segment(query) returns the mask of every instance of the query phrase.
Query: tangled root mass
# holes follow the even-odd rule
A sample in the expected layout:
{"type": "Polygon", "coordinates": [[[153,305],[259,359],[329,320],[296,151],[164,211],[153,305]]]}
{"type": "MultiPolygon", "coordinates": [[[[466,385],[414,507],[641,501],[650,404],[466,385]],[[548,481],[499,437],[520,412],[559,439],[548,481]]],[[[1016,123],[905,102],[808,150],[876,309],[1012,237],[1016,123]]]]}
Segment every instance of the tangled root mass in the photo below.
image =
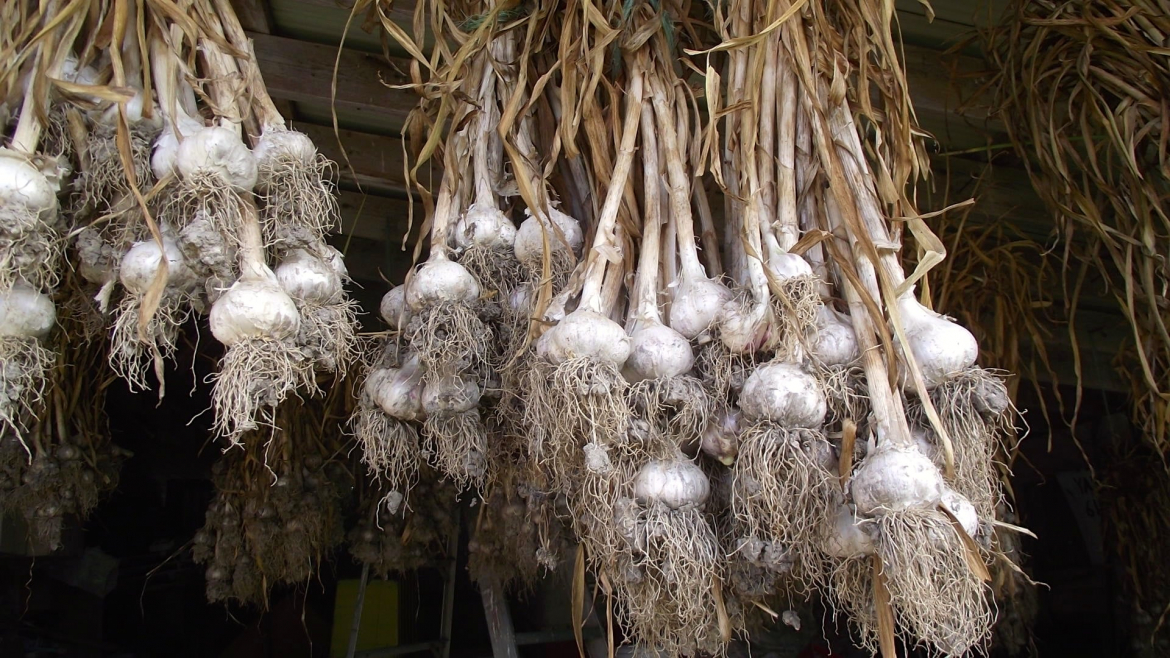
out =
{"type": "Polygon", "coordinates": [[[317,390],[311,366],[298,346],[292,341],[280,341],[265,339],[248,339],[229,347],[221,359],[219,371],[211,376],[212,388],[212,407],[215,413],[214,428],[217,435],[227,439],[234,445],[239,443],[242,434],[262,426],[275,428],[274,415],[276,407],[299,388],[317,390]]]}
{"type": "MultiPolygon", "coordinates": [[[[822,578],[820,550],[837,486],[836,480],[824,465],[831,448],[820,433],[812,430],[790,430],[767,421],[761,421],[743,431],[740,439],[738,456],[732,468],[731,509],[735,520],[734,531],[747,542],[764,542],[773,555],[788,555],[784,561],[793,563],[793,574],[803,586],[813,585],[822,578]]],[[[750,546],[740,546],[752,560],[751,552],[762,555],[764,548],[754,552],[750,546]]]]}

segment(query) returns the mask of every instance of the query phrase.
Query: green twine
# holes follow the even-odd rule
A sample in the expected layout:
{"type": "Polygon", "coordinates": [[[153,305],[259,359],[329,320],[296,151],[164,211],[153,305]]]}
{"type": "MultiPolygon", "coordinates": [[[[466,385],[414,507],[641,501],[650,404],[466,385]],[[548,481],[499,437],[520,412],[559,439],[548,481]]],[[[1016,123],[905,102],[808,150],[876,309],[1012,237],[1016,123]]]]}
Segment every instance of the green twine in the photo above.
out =
{"type": "MultiPolygon", "coordinates": [[[[522,4],[515,7],[499,11],[496,15],[496,23],[507,23],[525,17],[530,13],[531,9],[528,5],[522,4]]],[[[471,16],[465,19],[459,28],[467,33],[475,30],[482,26],[491,16],[491,12],[471,16]]]]}

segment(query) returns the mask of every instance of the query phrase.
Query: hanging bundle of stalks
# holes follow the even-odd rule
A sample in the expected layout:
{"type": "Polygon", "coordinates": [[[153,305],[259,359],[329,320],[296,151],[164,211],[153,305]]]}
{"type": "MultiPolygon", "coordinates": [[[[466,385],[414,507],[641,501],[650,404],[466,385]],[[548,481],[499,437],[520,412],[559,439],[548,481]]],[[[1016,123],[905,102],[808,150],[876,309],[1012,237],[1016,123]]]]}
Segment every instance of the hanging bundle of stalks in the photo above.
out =
{"type": "Polygon", "coordinates": [[[995,102],[1017,152],[1024,158],[1034,187],[1054,215],[1067,269],[1074,262],[1094,263],[1130,324],[1133,342],[1120,370],[1132,379],[1135,418],[1145,438],[1164,458],[1168,444],[1170,343],[1163,300],[1168,276],[1163,256],[1168,250],[1165,200],[1170,190],[1166,142],[1167,109],[1165,84],[1170,68],[1162,51],[1170,24],[1164,4],[1149,2],[1068,2],[1010,2],[1002,25],[987,34],[986,49],[997,74],[991,86],[998,92],[995,102]]]}
{"type": "MultiPolygon", "coordinates": [[[[425,418],[421,443],[408,432],[374,432],[364,443],[367,463],[402,487],[424,459],[460,482],[479,482],[454,466],[480,456],[481,445],[459,440],[452,460],[427,428],[431,414],[451,415],[425,403],[432,385],[475,391],[459,398],[483,408],[487,490],[479,529],[521,524],[550,528],[548,512],[531,510],[533,499],[564,511],[618,622],[636,642],[671,653],[717,652],[768,602],[824,591],[869,648],[891,651],[896,636],[942,653],[960,655],[986,639],[992,619],[985,563],[998,548],[991,536],[1000,497],[993,457],[1009,421],[1002,377],[975,366],[979,346],[971,333],[930,309],[914,288],[946,252],[913,208],[909,187],[927,168],[891,29],[892,8],[870,2],[757,6],[748,0],[713,6],[611,3],[590,7],[550,0],[516,9],[481,3],[418,3],[413,38],[397,28],[390,35],[420,60],[412,86],[423,97],[404,132],[428,215],[416,254],[430,240],[430,260],[383,300],[383,317],[403,335],[403,349],[383,349],[379,379],[396,383],[397,395],[368,400],[404,424],[425,418]],[[904,273],[899,253],[902,227],[911,228],[921,253],[913,273],[904,273]],[[436,159],[444,163],[436,201],[417,172],[436,159]],[[426,58],[420,49],[427,29],[440,37],[426,58]],[[722,192],[722,213],[711,207],[710,187],[722,192]],[[503,389],[497,397],[481,394],[485,384],[503,389]],[[577,217],[555,211],[559,198],[577,217]]],[[[508,566],[477,556],[483,578],[532,573],[530,549],[508,566]]],[[[370,8],[387,25],[385,5],[370,8]]]]}
{"type": "MultiPolygon", "coordinates": [[[[527,483],[498,479],[491,487],[491,494],[481,501],[468,546],[468,568],[471,578],[482,586],[522,592],[532,589],[540,580],[555,573],[564,574],[568,570],[560,569],[573,548],[569,529],[559,519],[553,518],[556,504],[554,496],[527,483]]],[[[512,473],[522,472],[518,467],[512,473]]]]}
{"type": "Polygon", "coordinates": [[[431,469],[423,468],[413,490],[413,496],[409,507],[402,508],[401,494],[380,489],[377,482],[372,482],[362,493],[359,521],[348,534],[348,550],[356,561],[369,565],[376,576],[384,578],[440,565],[443,560],[453,558],[448,554],[452,538],[458,535],[457,488],[449,481],[440,477],[431,469]]]}
{"type": "Polygon", "coordinates": [[[3,343],[22,366],[5,369],[9,401],[0,414],[36,398],[35,372],[46,356],[35,340],[52,325],[52,305],[42,297],[59,279],[61,245],[66,237],[76,249],[71,265],[98,289],[97,304],[112,315],[109,365],[132,389],[147,388],[152,370],[162,395],[164,361],[173,356],[181,327],[191,316],[207,314],[212,333],[227,349],[213,383],[216,433],[235,443],[243,432],[273,423],[273,409],[294,390],[315,391],[315,372],[344,373],[353,356],[355,307],[342,290],[348,276],[340,254],[324,241],[339,219],[328,164],[304,135],[290,130],[266,92],[250,44],[228,2],[209,0],[137,4],[122,1],[18,6],[29,15],[16,17],[4,70],[6,107],[21,109],[5,158],[14,192],[3,198],[15,224],[3,230],[5,307],[22,308],[26,321],[12,324],[3,343]],[[69,195],[57,212],[58,168],[73,172],[69,195]]]}
{"type": "Polygon", "coordinates": [[[117,487],[121,462],[130,454],[111,442],[104,411],[105,393],[114,376],[104,370],[106,341],[103,332],[88,332],[91,311],[77,286],[77,278],[71,275],[57,295],[63,310],[59,317],[60,328],[53,333],[51,340],[55,361],[46,374],[46,389],[42,408],[22,421],[28,428],[26,449],[17,435],[8,428],[0,439],[0,511],[19,514],[29,526],[29,542],[53,550],[60,545],[62,527],[67,519],[85,520],[104,494],[117,487]]]}
{"type": "MultiPolygon", "coordinates": [[[[1053,339],[1050,325],[1061,323],[1052,296],[1058,272],[1053,271],[1051,258],[1046,257],[1047,248],[1027,235],[1007,217],[987,226],[976,222],[969,215],[974,206],[968,206],[963,212],[943,214],[930,221],[933,230],[950,254],[932,276],[932,291],[938,310],[955,317],[978,338],[982,363],[1007,377],[1007,373],[1026,373],[1041,401],[1041,414],[1066,410],[1045,408],[1042,381],[1059,382],[1045,345],[1053,339]]],[[[966,469],[967,498],[985,505],[995,502],[998,478],[1006,495],[1000,502],[995,518],[1004,523],[983,539],[992,542],[991,584],[998,610],[994,643],[1014,655],[1029,651],[1031,630],[1037,611],[1037,591],[1027,573],[1019,535],[1012,507],[1010,479],[1025,435],[1010,421],[1023,418],[1013,410],[1012,415],[984,413],[961,424],[947,425],[953,436],[989,434],[991,440],[979,444],[994,452],[990,458],[967,454],[967,464],[956,464],[956,469],[966,469]]],[[[1007,398],[1014,404],[1020,393],[1021,377],[1005,379],[1007,398]]],[[[938,453],[929,440],[921,444],[929,455],[938,453]]],[[[919,408],[920,436],[926,440],[927,435],[919,408]]],[[[944,421],[953,419],[946,409],[938,409],[944,421]]],[[[1059,390],[1053,387],[1059,405],[1062,401],[1059,390]]],[[[978,184],[989,174],[990,164],[978,184]]]]}
{"type": "Polygon", "coordinates": [[[46,149],[46,124],[51,101],[61,85],[53,82],[64,78],[69,49],[59,44],[71,42],[81,28],[85,16],[71,14],[58,21],[56,3],[41,4],[19,3],[5,7],[2,82],[6,145],[0,148],[0,363],[0,425],[5,433],[19,441],[27,454],[32,454],[24,436],[42,406],[46,375],[57,359],[43,344],[56,322],[56,308],[51,296],[61,278],[62,229],[65,223],[58,199],[62,176],[68,173],[68,163],[57,157],[56,149],[46,149]],[[17,116],[15,127],[9,133],[8,114],[17,116]]]}
{"type": "Polygon", "coordinates": [[[193,559],[206,567],[208,602],[233,602],[266,607],[270,590],[275,586],[305,584],[314,577],[334,546],[344,540],[341,503],[353,484],[343,461],[347,448],[340,434],[327,428],[336,427],[338,418],[331,413],[345,402],[344,387],[340,386],[323,404],[282,406],[278,413],[282,431],[270,437],[264,433],[252,434],[242,449],[230,451],[212,468],[217,492],[206,513],[205,525],[193,538],[193,559]]]}

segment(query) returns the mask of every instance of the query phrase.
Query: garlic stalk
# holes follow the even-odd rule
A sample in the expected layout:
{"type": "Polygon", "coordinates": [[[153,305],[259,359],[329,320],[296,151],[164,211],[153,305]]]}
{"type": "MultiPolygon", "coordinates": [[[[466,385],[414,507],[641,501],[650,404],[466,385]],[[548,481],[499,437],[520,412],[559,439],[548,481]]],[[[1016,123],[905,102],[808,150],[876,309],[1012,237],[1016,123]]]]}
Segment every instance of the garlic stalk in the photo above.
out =
{"type": "Polygon", "coordinates": [[[660,169],[652,108],[645,106],[642,110],[642,158],[644,173],[644,224],[631,312],[628,318],[631,350],[623,369],[624,377],[631,383],[630,392],[631,407],[645,424],[654,439],[663,438],[671,445],[682,446],[698,442],[708,422],[713,403],[701,383],[689,374],[695,361],[690,342],[678,332],[662,323],[658,305],[660,234],[663,205],[660,199],[662,173],[660,169]]]}
{"type": "Polygon", "coordinates": [[[315,390],[312,365],[296,342],[302,321],[295,302],[281,287],[275,274],[264,261],[264,249],[260,223],[250,198],[236,197],[242,212],[240,240],[240,277],[212,306],[208,319],[213,336],[227,348],[213,377],[212,404],[215,415],[214,426],[217,434],[237,445],[243,434],[260,426],[274,427],[276,407],[299,387],[315,390]]]}
{"type": "Polygon", "coordinates": [[[679,281],[674,293],[670,311],[669,326],[689,340],[704,339],[726,303],[731,299],[730,290],[708,277],[699,259],[695,237],[693,217],[690,211],[691,181],[684,168],[678,138],[674,126],[674,117],[667,99],[667,91],[656,77],[650,85],[650,96],[657,121],[656,125],[661,138],[667,175],[670,209],[678,239],[678,255],[681,261],[679,281]]]}
{"type": "Polygon", "coordinates": [[[249,84],[254,120],[259,126],[259,135],[254,135],[253,150],[257,165],[257,191],[264,200],[261,220],[266,242],[282,250],[315,248],[322,243],[326,235],[336,230],[340,222],[337,200],[330,177],[334,164],[320,154],[307,136],[286,126],[286,122],[268,93],[262,79],[252,43],[245,33],[229,0],[215,0],[215,6],[223,32],[233,47],[247,56],[236,60],[243,77],[249,84]]]}
{"type": "Polygon", "coordinates": [[[460,262],[470,269],[483,286],[504,294],[517,282],[520,273],[510,264],[514,262],[513,247],[518,230],[499,208],[492,182],[492,173],[498,170],[502,160],[496,134],[493,128],[499,124],[499,114],[496,99],[496,71],[487,56],[500,54],[502,46],[496,38],[484,53],[482,77],[478,92],[479,115],[477,128],[472,136],[472,176],[474,183],[474,201],[461,216],[454,227],[454,242],[460,250],[460,262]]]}

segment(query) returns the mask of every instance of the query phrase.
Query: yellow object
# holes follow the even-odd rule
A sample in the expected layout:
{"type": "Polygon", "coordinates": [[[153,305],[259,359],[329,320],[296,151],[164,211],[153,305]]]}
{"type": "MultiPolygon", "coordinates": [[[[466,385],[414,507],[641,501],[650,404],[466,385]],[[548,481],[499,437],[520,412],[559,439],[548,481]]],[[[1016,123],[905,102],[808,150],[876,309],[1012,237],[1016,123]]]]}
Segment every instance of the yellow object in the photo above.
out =
{"type": "MultiPolygon", "coordinates": [[[[356,651],[363,651],[398,646],[398,585],[397,581],[369,580],[366,588],[356,651]]],[[[360,581],[356,579],[339,581],[336,594],[330,656],[334,658],[342,658],[346,656],[360,581]]]]}

